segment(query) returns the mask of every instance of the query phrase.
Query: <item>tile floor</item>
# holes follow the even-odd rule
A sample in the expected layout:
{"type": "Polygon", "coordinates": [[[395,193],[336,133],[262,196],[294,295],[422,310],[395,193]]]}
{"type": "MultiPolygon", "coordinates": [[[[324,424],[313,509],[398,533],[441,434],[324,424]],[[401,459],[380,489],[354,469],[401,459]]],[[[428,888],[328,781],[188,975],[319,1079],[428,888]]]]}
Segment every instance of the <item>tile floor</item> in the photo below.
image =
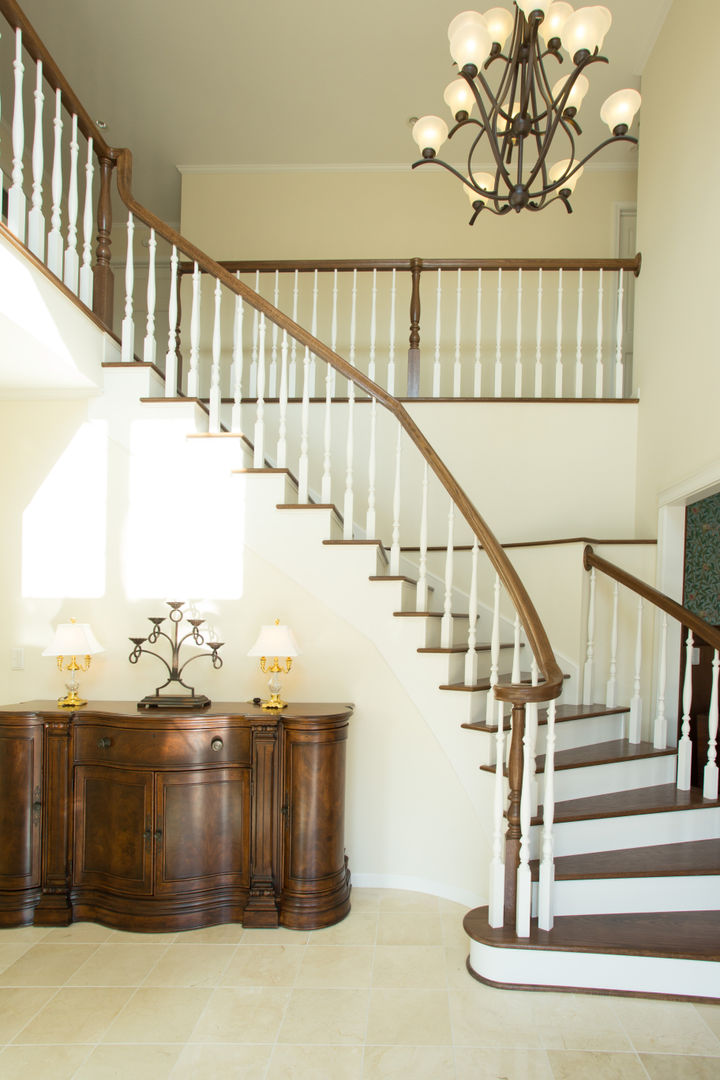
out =
{"type": "Polygon", "coordinates": [[[0,931],[0,1077],[4,1080],[110,1080],[165,1080],[371,1080],[396,1077],[405,1080],[716,1080],[720,1077],[720,1006],[601,996],[499,991],[480,985],[465,972],[466,945],[461,925],[463,907],[431,896],[388,890],[354,889],[352,914],[338,926],[313,933],[249,930],[233,925],[177,934],[145,935],[118,932],[87,922],[64,928],[25,928],[0,931]]]}

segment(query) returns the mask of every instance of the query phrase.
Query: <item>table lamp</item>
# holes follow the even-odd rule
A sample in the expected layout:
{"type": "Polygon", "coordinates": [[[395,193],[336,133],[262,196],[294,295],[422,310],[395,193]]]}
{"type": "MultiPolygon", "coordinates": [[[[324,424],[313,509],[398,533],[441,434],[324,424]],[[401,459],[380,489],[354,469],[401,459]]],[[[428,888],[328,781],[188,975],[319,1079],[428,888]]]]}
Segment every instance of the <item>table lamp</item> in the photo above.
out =
{"type": "Polygon", "coordinates": [[[90,625],[86,623],[78,623],[72,618],[70,622],[62,623],[57,626],[52,642],[43,652],[42,656],[56,656],[59,671],[65,669],[70,672],[70,681],[66,686],[69,694],[58,699],[58,706],[62,708],[72,708],[84,705],[88,702],[78,696],[79,685],[77,678],[77,671],[87,672],[91,661],[91,656],[104,651],[94,635],[90,625]]]}
{"type": "Polygon", "coordinates": [[[270,699],[262,702],[262,707],[266,709],[283,709],[288,703],[280,699],[280,672],[290,673],[293,657],[301,653],[292,632],[288,626],[281,624],[277,618],[274,625],[263,625],[256,641],[247,656],[259,656],[261,670],[270,675],[269,682],[270,699]],[[284,667],[279,661],[284,657],[284,667]]]}

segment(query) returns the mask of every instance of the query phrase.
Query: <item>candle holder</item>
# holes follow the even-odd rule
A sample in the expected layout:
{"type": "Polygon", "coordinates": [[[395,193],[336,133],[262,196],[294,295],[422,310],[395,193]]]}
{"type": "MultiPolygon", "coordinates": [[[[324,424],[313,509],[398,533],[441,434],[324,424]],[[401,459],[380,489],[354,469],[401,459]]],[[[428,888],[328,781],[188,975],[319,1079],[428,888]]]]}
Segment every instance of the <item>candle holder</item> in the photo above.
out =
{"type": "Polygon", "coordinates": [[[168,679],[156,689],[155,694],[150,694],[138,702],[137,708],[206,708],[212,704],[206,695],[195,694],[195,688],[185,683],[181,676],[186,667],[195,660],[205,657],[211,658],[213,668],[218,669],[224,665],[218,651],[224,643],[207,641],[199,630],[205,619],[185,619],[192,629],[179,638],[178,633],[179,625],[183,620],[183,602],[167,602],[170,609],[169,618],[172,624],[172,636],[160,628],[167,616],[148,618],[154,627],[147,637],[129,637],[134,646],[129,657],[130,663],[136,664],[143,654],[154,656],[168,669],[168,679]],[[197,654],[189,658],[181,665],[179,661],[180,649],[190,638],[196,646],[206,645],[212,652],[197,654]],[[170,663],[160,654],[143,646],[146,642],[154,646],[162,637],[170,644],[171,658],[170,663]],[[174,686],[176,693],[161,693],[168,686],[174,686]],[[180,691],[181,686],[185,692],[180,691]]]}

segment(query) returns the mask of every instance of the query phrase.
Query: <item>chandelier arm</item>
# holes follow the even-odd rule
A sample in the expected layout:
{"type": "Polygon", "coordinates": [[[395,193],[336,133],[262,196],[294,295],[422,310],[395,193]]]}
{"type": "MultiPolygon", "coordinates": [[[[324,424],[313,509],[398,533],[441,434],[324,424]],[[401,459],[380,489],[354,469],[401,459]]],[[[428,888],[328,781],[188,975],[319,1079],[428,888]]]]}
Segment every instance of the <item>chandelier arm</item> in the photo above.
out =
{"type": "Polygon", "coordinates": [[[197,637],[192,630],[185,634],[178,642],[178,650],[187,639],[193,636],[198,644],[204,644],[204,639],[198,628],[196,628],[197,632],[197,637]]]}
{"type": "MultiPolygon", "coordinates": [[[[488,141],[496,163],[497,170],[502,176],[508,188],[512,187],[509,175],[504,165],[502,156],[498,152],[497,140],[494,129],[490,122],[481,93],[475,83],[475,79],[462,71],[463,76],[471,87],[484,127],[488,134],[488,141]]],[[[478,72],[477,77],[481,83],[491,102],[496,101],[484,77],[478,72]]],[[[475,144],[479,141],[479,137],[475,144]]]]}
{"type": "Polygon", "coordinates": [[[515,22],[511,44],[507,57],[503,57],[506,66],[500,81],[496,96],[492,91],[482,75],[478,72],[478,78],[482,80],[485,91],[491,101],[499,108],[500,103],[508,93],[509,86],[513,73],[517,66],[519,53],[524,41],[524,29],[525,17],[518,7],[516,11],[515,22]]]}
{"type": "Polygon", "coordinates": [[[622,141],[637,145],[639,140],[636,137],[628,135],[612,135],[599,144],[583,158],[577,162],[570,172],[569,172],[549,190],[554,190],[572,176],[598,153],[609,145],[622,141]]]}

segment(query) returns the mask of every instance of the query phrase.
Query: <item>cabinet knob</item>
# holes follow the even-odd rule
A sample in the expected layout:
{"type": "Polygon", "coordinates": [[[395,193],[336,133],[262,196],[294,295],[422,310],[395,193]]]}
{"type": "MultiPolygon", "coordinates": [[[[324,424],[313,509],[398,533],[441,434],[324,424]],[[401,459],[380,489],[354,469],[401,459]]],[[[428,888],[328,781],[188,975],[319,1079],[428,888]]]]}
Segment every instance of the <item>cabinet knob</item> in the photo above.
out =
{"type": "Polygon", "coordinates": [[[97,742],[97,747],[102,750],[110,748],[112,744],[112,740],[108,737],[100,737],[97,742]]]}
{"type": "Polygon", "coordinates": [[[218,737],[214,737],[211,742],[211,750],[214,752],[218,752],[222,750],[224,744],[222,738],[218,737]]]}

